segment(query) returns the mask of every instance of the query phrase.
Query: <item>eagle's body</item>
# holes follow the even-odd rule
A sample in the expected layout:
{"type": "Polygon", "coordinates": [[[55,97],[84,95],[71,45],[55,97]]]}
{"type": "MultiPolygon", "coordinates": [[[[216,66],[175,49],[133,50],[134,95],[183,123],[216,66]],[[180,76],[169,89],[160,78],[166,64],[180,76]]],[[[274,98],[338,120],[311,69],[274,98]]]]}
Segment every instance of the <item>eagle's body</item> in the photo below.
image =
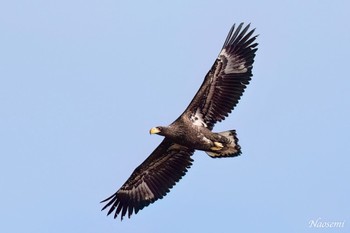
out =
{"type": "Polygon", "coordinates": [[[151,134],[156,133],[165,137],[179,144],[196,150],[200,150],[208,152],[212,157],[216,157],[213,155],[219,152],[221,153],[216,156],[235,156],[239,154],[240,147],[234,143],[238,140],[235,137],[235,130],[219,133],[215,133],[203,126],[194,124],[191,118],[182,117],[167,127],[161,126],[156,127],[151,129],[151,134]],[[232,152],[227,155],[227,151],[232,152]],[[222,148],[218,147],[221,143],[222,148]]]}
{"type": "Polygon", "coordinates": [[[215,123],[224,120],[237,104],[252,76],[252,70],[257,44],[254,42],[257,36],[252,36],[254,29],[248,32],[249,25],[242,29],[244,24],[240,24],[235,31],[235,24],[231,29],[221,51],[213,66],[209,71],[194,98],[184,112],[170,126],[160,126],[150,129],[150,134],[158,134],[165,137],[161,143],[141,165],[136,168],[130,177],[118,191],[110,197],[104,200],[109,202],[102,208],[104,209],[110,206],[109,214],[115,211],[114,218],[120,213],[122,219],[128,212],[128,217],[157,200],[162,198],[185,174],[193,161],[191,157],[196,149],[204,151],[213,158],[230,157],[238,156],[241,152],[235,130],[216,133],[212,132],[215,123]]]}

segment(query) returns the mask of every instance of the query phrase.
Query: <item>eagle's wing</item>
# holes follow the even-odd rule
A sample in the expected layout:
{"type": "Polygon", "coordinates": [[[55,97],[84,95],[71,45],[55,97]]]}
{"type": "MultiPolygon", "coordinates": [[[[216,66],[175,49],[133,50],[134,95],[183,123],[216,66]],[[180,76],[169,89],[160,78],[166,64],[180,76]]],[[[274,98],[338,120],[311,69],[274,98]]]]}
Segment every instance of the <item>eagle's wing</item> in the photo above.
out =
{"type": "Polygon", "coordinates": [[[252,36],[255,29],[248,31],[250,24],[243,28],[243,22],[236,28],[234,24],[228,35],[221,51],[212,67],[206,76],[200,88],[188,107],[180,117],[187,116],[196,124],[197,119],[205,127],[212,129],[215,123],[224,119],[234,109],[250,80],[252,75],[252,67],[258,43],[254,43],[257,36],[252,36]]]}
{"type": "Polygon", "coordinates": [[[110,197],[101,202],[108,202],[103,208],[103,210],[110,206],[107,216],[108,215],[115,211],[114,216],[115,219],[121,212],[121,220],[128,213],[129,219],[133,212],[137,213],[137,212],[150,204],[166,195],[173,186],[184,176],[188,169],[192,164],[192,160],[191,156],[194,152],[194,150],[174,143],[167,139],[164,139],[161,143],[143,163],[136,168],[129,178],[117,192],[110,197]]]}

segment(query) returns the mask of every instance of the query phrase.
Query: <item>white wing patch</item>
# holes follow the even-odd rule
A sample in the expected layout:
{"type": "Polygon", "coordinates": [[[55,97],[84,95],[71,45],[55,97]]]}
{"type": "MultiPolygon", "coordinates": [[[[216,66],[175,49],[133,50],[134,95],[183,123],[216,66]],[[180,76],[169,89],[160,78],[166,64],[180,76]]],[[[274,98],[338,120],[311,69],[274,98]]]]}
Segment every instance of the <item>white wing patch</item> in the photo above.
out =
{"type": "Polygon", "coordinates": [[[202,141],[203,141],[208,144],[211,144],[212,142],[212,141],[204,136],[202,137],[202,141]]]}
{"type": "Polygon", "coordinates": [[[197,109],[195,114],[193,115],[191,115],[190,119],[194,125],[202,127],[207,127],[207,124],[204,122],[203,118],[203,114],[200,113],[199,109],[197,109]]]}
{"type": "Polygon", "coordinates": [[[245,60],[237,60],[237,57],[230,56],[226,51],[226,49],[224,49],[220,52],[219,57],[219,59],[222,61],[226,61],[227,63],[225,68],[224,71],[226,74],[235,73],[243,73],[247,72],[247,68],[245,65],[245,60]]]}

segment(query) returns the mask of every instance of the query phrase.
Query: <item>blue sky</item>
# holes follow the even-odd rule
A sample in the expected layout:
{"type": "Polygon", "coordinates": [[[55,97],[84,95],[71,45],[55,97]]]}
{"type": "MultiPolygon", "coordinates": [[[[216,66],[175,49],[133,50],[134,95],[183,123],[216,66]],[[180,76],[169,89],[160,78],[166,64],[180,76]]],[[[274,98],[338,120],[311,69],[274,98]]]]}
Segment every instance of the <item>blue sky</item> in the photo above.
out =
{"type": "Polygon", "coordinates": [[[349,180],[350,84],[348,72],[350,46],[349,3],[344,1],[182,1],[167,3],[159,1],[15,1],[0,2],[0,206],[1,232],[144,232],[348,232],[350,220],[349,180]],[[229,159],[212,159],[202,152],[194,153],[194,164],[187,174],[165,198],[144,209],[130,219],[116,221],[100,212],[102,205],[98,202],[117,190],[129,176],[135,167],[147,157],[163,138],[147,134],[150,128],[157,125],[167,125],[177,118],[191,100],[216,57],[232,24],[250,21],[258,35],[259,48],[255,61],[252,80],[238,106],[228,119],[214,127],[216,132],[236,128],[243,153],[241,157],[229,159]],[[343,229],[325,229],[309,228],[309,221],[319,218],[325,221],[346,221],[343,229]]]}

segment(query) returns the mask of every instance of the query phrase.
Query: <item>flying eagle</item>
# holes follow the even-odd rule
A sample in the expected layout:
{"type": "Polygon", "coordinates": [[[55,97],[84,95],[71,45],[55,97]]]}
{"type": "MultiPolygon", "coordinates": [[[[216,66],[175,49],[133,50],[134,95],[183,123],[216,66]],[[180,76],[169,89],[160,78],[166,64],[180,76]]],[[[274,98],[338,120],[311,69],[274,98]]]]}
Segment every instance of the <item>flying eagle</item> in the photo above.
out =
{"type": "Polygon", "coordinates": [[[216,133],[212,132],[215,123],[224,120],[237,104],[252,76],[252,67],[258,44],[254,41],[258,35],[253,35],[255,29],[249,30],[250,25],[244,26],[242,22],[237,28],[233,25],[215,62],[207,74],[201,86],[186,110],[169,126],[159,126],[151,129],[149,134],[158,134],[165,137],[160,144],[143,163],[136,168],[129,178],[116,193],[101,202],[107,202],[103,209],[110,207],[107,216],[114,211],[114,219],[120,214],[122,219],[127,213],[129,218],[134,211],[135,215],[140,210],[159,199],[163,198],[170,190],[185,174],[192,164],[193,160],[191,157],[196,149],[204,151],[213,158],[234,157],[241,154],[241,150],[235,130],[216,133]]]}

